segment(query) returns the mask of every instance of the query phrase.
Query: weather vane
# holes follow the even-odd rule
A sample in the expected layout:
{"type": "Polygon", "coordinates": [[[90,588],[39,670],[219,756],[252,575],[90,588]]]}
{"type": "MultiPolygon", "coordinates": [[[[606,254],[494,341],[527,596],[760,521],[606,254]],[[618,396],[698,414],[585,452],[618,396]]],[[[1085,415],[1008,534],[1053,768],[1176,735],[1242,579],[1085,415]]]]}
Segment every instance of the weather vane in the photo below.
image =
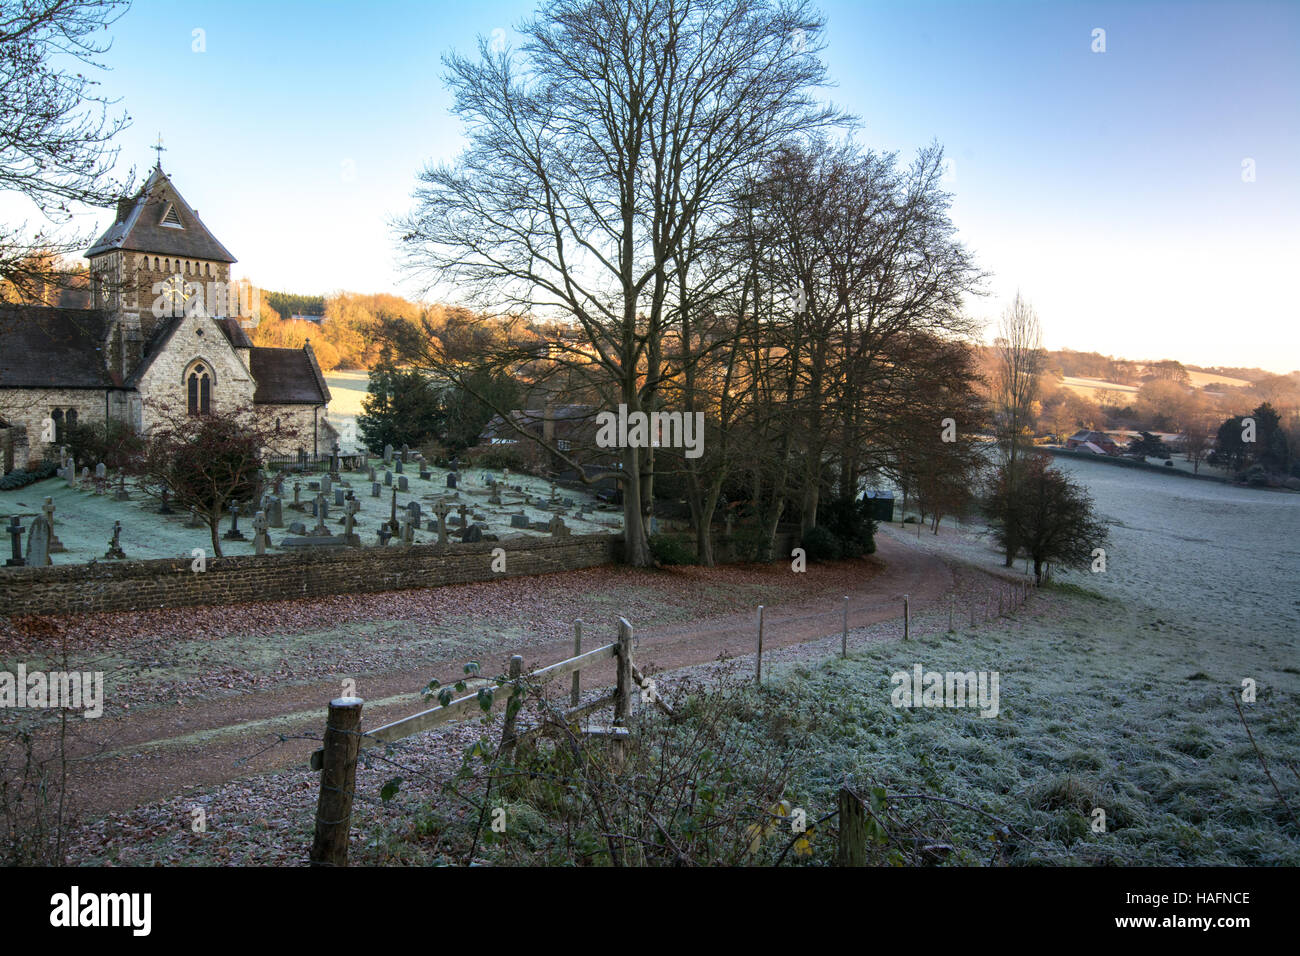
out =
{"type": "Polygon", "coordinates": [[[161,133],[159,133],[157,142],[153,148],[157,154],[156,168],[161,169],[161,153],[165,150],[161,133]]]}

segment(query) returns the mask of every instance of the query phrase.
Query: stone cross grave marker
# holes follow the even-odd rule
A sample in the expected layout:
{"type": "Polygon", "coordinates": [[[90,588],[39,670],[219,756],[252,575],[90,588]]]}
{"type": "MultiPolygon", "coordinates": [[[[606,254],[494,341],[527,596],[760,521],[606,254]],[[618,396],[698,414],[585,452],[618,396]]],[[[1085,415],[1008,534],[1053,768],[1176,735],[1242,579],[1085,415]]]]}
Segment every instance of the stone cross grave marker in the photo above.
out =
{"type": "Polygon", "coordinates": [[[42,508],[48,525],[49,535],[48,553],[64,553],[66,549],[55,533],[54,517],[55,507],[52,497],[46,496],[42,508]]]}
{"type": "Polygon", "coordinates": [[[256,555],[264,555],[266,552],[267,540],[267,531],[269,524],[265,511],[259,510],[255,515],[253,520],[254,536],[253,542],[256,555]]]}
{"type": "Polygon", "coordinates": [[[346,500],[345,511],[345,523],[344,536],[346,541],[350,546],[359,547],[360,543],[359,537],[354,534],[355,518],[360,508],[360,502],[354,498],[350,498],[346,500]]]}
{"type": "Polygon", "coordinates": [[[121,522],[119,520],[114,522],[113,534],[109,544],[109,548],[104,557],[110,560],[124,560],[126,557],[120,543],[121,522]]]}
{"type": "Polygon", "coordinates": [[[317,524],[312,530],[312,536],[328,536],[332,533],[325,524],[325,521],[328,516],[327,510],[328,506],[323,494],[318,494],[315,500],[317,515],[317,524]]]}
{"type": "Polygon", "coordinates": [[[438,543],[439,547],[446,547],[448,542],[446,516],[451,510],[450,505],[444,500],[440,499],[435,505],[433,509],[439,520],[438,531],[438,543]]]}
{"type": "Polygon", "coordinates": [[[6,560],[6,566],[15,567],[22,567],[25,562],[22,555],[20,539],[25,530],[16,515],[11,515],[9,524],[6,529],[11,537],[12,557],[6,560]]]}
{"type": "Polygon", "coordinates": [[[246,536],[238,529],[239,504],[233,500],[228,508],[231,514],[231,528],[222,536],[223,540],[238,541],[243,541],[247,540],[246,536]]]}

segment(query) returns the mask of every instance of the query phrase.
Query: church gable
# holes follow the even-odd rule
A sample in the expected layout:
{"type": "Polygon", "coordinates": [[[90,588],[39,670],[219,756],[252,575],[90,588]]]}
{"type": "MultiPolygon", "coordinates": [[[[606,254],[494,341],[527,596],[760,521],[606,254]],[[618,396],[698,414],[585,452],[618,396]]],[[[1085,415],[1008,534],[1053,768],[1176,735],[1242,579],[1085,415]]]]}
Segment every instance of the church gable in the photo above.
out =
{"type": "Polygon", "coordinates": [[[93,259],[112,251],[127,251],[229,264],[237,261],[210,232],[160,168],[155,168],[147,181],[132,199],[120,201],[116,220],[86,253],[86,257],[93,259]]]}
{"type": "Polygon", "coordinates": [[[255,387],[252,376],[217,321],[210,317],[174,317],[160,327],[139,369],[130,382],[138,390],[144,405],[142,426],[146,429],[163,413],[228,413],[248,409],[253,403],[255,387]]]}

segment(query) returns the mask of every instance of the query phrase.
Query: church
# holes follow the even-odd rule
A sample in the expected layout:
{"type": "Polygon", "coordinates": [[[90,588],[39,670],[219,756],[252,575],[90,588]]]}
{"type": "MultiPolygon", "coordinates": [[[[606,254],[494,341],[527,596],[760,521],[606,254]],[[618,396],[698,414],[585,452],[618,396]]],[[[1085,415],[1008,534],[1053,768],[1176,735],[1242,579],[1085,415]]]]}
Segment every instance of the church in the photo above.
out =
{"type": "Polygon", "coordinates": [[[327,452],[337,434],[326,419],[330,393],[309,343],[301,349],[254,347],[244,324],[256,325],[256,304],[241,284],[231,284],[230,267],[236,260],[210,232],[157,163],[135,197],[120,199],[114,221],[89,250],[90,309],[0,304],[0,473],[58,456],[58,445],[67,424],[120,421],[145,434],[161,414],[257,411],[295,435],[292,448],[272,449],[275,454],[294,455],[300,448],[314,456],[327,452]]]}

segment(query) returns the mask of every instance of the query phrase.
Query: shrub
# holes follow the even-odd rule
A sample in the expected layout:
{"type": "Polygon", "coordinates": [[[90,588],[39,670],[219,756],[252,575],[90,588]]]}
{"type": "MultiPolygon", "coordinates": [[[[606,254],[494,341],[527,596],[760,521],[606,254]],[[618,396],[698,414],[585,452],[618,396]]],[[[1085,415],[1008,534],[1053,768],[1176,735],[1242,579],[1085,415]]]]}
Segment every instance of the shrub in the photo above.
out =
{"type": "Polygon", "coordinates": [[[649,541],[650,550],[656,561],[662,565],[692,565],[698,561],[694,550],[686,539],[680,536],[672,535],[658,534],[650,536],[649,541]]]}
{"type": "Polygon", "coordinates": [[[124,422],[111,421],[106,423],[96,423],[68,425],[66,429],[65,440],[70,454],[79,461],[93,468],[98,463],[104,463],[109,469],[124,470],[133,473],[137,471],[147,444],[146,439],[124,422]]]}
{"type": "Polygon", "coordinates": [[[0,478],[0,490],[15,490],[53,476],[57,470],[57,465],[51,462],[44,462],[34,468],[16,470],[0,478]]]}
{"type": "Polygon", "coordinates": [[[875,524],[870,515],[872,504],[868,498],[855,501],[833,500],[820,505],[818,512],[818,524],[838,539],[842,556],[850,559],[875,552],[874,536],[875,524]]]}
{"type": "Polygon", "coordinates": [[[840,539],[825,527],[815,526],[804,533],[802,540],[802,545],[810,561],[837,560],[843,556],[843,549],[840,539]]]}
{"type": "Polygon", "coordinates": [[[467,450],[465,456],[474,467],[492,470],[498,470],[508,468],[512,471],[521,472],[526,471],[524,457],[518,450],[511,448],[502,448],[490,446],[481,446],[467,450]]]}
{"type": "Polygon", "coordinates": [[[766,558],[769,539],[762,529],[754,525],[745,525],[734,530],[729,540],[730,547],[733,560],[741,562],[751,562],[760,561],[766,558]]]}

